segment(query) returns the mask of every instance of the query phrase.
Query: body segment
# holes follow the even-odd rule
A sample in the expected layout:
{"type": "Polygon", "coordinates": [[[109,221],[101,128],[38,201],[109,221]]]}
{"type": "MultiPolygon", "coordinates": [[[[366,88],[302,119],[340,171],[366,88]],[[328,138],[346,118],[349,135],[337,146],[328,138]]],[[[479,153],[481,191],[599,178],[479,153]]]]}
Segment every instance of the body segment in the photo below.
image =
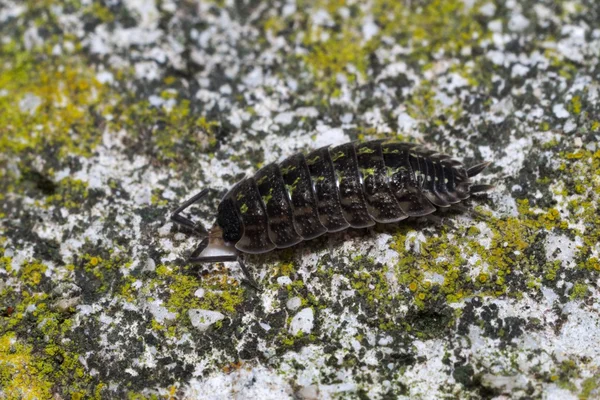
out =
{"type": "Polygon", "coordinates": [[[338,194],[342,207],[343,215],[351,227],[356,228],[362,228],[374,225],[375,221],[369,216],[361,182],[362,178],[358,165],[355,147],[355,143],[351,142],[335,147],[330,150],[337,180],[338,194]]]}
{"type": "Polygon", "coordinates": [[[356,149],[359,171],[362,177],[364,198],[369,215],[375,222],[382,223],[391,223],[399,221],[408,217],[402,210],[398,201],[390,188],[389,183],[388,171],[384,160],[383,153],[380,141],[369,141],[371,142],[361,143],[356,146],[356,149]]]}
{"type": "Polygon", "coordinates": [[[350,225],[343,215],[342,208],[338,195],[337,182],[333,164],[328,147],[323,147],[312,152],[306,157],[315,193],[317,204],[317,210],[321,224],[330,232],[336,232],[348,228],[350,225]]]}
{"type": "Polygon", "coordinates": [[[279,166],[276,164],[270,164],[257,172],[255,179],[268,216],[268,235],[273,244],[280,248],[291,246],[298,243],[303,240],[294,227],[293,210],[291,203],[279,166]]]}
{"type": "Polygon", "coordinates": [[[290,198],[293,210],[293,222],[294,227],[298,233],[305,241],[319,236],[328,231],[320,222],[317,207],[317,203],[309,170],[303,154],[296,154],[283,161],[280,166],[289,198],[290,198]]]}

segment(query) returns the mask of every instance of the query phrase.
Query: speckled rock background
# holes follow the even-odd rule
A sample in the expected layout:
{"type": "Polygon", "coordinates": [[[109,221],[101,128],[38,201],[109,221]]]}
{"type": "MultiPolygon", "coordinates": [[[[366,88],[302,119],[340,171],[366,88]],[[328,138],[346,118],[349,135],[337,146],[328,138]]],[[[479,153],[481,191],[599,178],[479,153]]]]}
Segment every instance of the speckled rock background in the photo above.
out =
{"type": "Polygon", "coordinates": [[[600,81],[600,5],[597,1],[431,0],[272,0],[180,0],[0,0],[0,399],[150,398],[205,399],[451,398],[472,399],[497,398],[600,399],[600,81]],[[167,221],[171,209],[202,188],[212,187],[211,197],[189,213],[209,227],[220,195],[240,178],[266,164],[324,145],[386,137],[422,143],[470,164],[488,159],[495,163],[477,180],[497,185],[489,195],[470,204],[480,215],[449,214],[445,226],[419,220],[326,236],[271,255],[247,257],[247,263],[264,290],[261,294],[243,283],[236,263],[199,267],[185,263],[198,239],[167,221]]]}

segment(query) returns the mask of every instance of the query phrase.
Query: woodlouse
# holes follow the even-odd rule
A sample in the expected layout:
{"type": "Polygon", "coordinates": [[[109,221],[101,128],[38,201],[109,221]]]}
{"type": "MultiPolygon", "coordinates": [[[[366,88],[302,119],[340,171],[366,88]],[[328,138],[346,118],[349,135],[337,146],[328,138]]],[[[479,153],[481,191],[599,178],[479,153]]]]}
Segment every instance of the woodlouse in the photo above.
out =
{"type": "Polygon", "coordinates": [[[260,169],[254,176],[245,178],[232,187],[222,199],[218,207],[216,222],[209,231],[181,215],[182,211],[206,195],[207,189],[195,195],[175,210],[172,216],[172,221],[193,229],[205,239],[192,254],[190,263],[237,261],[251,284],[256,285],[238,254],[243,253],[265,253],[277,248],[285,248],[330,232],[335,232],[350,228],[364,228],[379,223],[394,223],[410,217],[420,217],[459,203],[471,195],[489,190],[491,185],[473,185],[470,178],[481,172],[490,163],[481,163],[467,169],[459,162],[446,155],[410,143],[377,140],[365,142],[351,142],[334,147],[326,146],[313,151],[306,155],[298,153],[279,163],[272,163],[260,169]]]}

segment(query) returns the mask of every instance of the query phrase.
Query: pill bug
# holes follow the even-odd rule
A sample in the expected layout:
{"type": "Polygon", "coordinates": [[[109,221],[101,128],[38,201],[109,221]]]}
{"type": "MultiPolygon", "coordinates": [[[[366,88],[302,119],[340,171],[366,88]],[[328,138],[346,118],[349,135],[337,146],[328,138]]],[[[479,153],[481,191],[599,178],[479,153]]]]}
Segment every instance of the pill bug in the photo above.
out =
{"type": "Polygon", "coordinates": [[[181,215],[183,211],[206,195],[209,189],[203,190],[178,207],[172,214],[171,220],[196,231],[204,239],[188,260],[193,263],[238,261],[249,282],[257,287],[239,255],[243,253],[257,254],[292,246],[302,241],[318,237],[328,232],[336,232],[349,228],[364,228],[379,223],[394,223],[410,217],[420,217],[434,213],[437,209],[455,206],[472,195],[488,191],[492,185],[474,185],[470,179],[489,166],[488,162],[478,164],[467,169],[459,162],[444,154],[410,143],[376,140],[364,142],[351,142],[333,147],[327,146],[315,150],[306,155],[298,153],[279,163],[272,163],[260,169],[254,176],[245,178],[232,187],[221,200],[214,225],[208,230],[181,215]]]}

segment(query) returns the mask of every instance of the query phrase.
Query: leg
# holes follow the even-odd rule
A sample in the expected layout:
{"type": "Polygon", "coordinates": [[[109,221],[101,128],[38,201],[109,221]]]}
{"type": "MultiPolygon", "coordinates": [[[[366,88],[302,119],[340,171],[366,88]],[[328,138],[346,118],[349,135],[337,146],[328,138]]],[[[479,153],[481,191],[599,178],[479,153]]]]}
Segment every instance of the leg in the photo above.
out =
{"type": "Polygon", "coordinates": [[[484,162],[471,167],[467,170],[467,175],[469,178],[477,175],[485,169],[490,165],[493,164],[490,162],[484,162]]]}
{"type": "Polygon", "coordinates": [[[253,278],[243,261],[242,258],[237,255],[202,256],[204,257],[199,256],[202,251],[207,247],[208,243],[208,238],[205,238],[200,244],[194,251],[191,255],[188,261],[195,264],[215,262],[230,262],[237,261],[241,269],[245,276],[245,281],[252,287],[259,291],[261,290],[259,286],[253,278]]]}
{"type": "Polygon", "coordinates": [[[208,193],[208,189],[204,189],[198,193],[179,206],[173,213],[171,217],[172,221],[181,225],[189,228],[199,233],[205,237],[209,235],[205,228],[199,225],[195,224],[189,219],[180,215],[184,210],[190,206],[195,203],[203,197],[208,193]]]}
{"type": "Polygon", "coordinates": [[[480,184],[479,185],[475,185],[471,186],[470,190],[470,194],[474,195],[483,194],[488,192],[494,189],[495,187],[494,185],[480,184]]]}
{"type": "Polygon", "coordinates": [[[237,257],[239,258],[237,260],[246,278],[246,279],[250,286],[251,286],[258,291],[262,291],[254,279],[245,265],[241,257],[237,257]]]}

